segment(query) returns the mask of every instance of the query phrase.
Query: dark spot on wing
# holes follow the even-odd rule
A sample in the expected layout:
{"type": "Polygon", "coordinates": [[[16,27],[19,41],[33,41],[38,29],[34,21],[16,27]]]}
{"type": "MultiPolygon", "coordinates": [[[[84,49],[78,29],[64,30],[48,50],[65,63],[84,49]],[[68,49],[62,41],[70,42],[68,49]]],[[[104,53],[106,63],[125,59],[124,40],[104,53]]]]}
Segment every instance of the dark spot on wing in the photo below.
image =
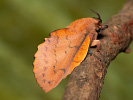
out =
{"type": "Polygon", "coordinates": [[[68,38],[68,34],[66,37],[66,40],[70,40],[68,38]]]}
{"type": "Polygon", "coordinates": [[[52,82],[48,81],[48,85],[49,84],[52,82]]]}
{"type": "Polygon", "coordinates": [[[52,82],[55,80],[50,80],[52,81],[48,81],[48,84],[54,83],[52,82]]]}
{"type": "Polygon", "coordinates": [[[44,77],[45,75],[43,72],[42,76],[44,77]]]}
{"type": "Polygon", "coordinates": [[[45,67],[44,66],[43,71],[46,71],[47,69],[47,67],[45,67]]]}
{"type": "Polygon", "coordinates": [[[67,47],[72,48],[78,48],[80,46],[70,46],[70,45],[67,47]]]}
{"type": "Polygon", "coordinates": [[[65,51],[65,54],[67,54],[67,51],[65,51]]]}
{"type": "Polygon", "coordinates": [[[54,49],[53,50],[56,54],[56,50],[54,49]]]}
{"type": "Polygon", "coordinates": [[[70,45],[67,47],[72,48],[74,48],[70,46],[70,45]]]}
{"type": "Polygon", "coordinates": [[[78,48],[80,46],[71,46],[71,40],[70,43],[68,47],[71,48],[78,48]]]}
{"type": "Polygon", "coordinates": [[[52,67],[55,69],[55,66],[52,67]]]}
{"type": "Polygon", "coordinates": [[[58,62],[57,59],[53,59],[57,62],[56,63],[58,62]]]}
{"type": "Polygon", "coordinates": [[[47,39],[50,44],[50,39],[49,38],[47,39]]]}
{"type": "Polygon", "coordinates": [[[45,84],[46,80],[45,79],[42,80],[45,84]]]}
{"type": "Polygon", "coordinates": [[[57,47],[56,43],[55,45],[54,43],[55,47],[56,49],[57,47]]]}
{"type": "Polygon", "coordinates": [[[64,69],[58,69],[64,72],[65,74],[66,70],[64,69]]]}
{"type": "Polygon", "coordinates": [[[56,73],[55,69],[54,71],[53,69],[54,75],[56,73]]]}
{"type": "Polygon", "coordinates": [[[51,36],[51,33],[49,33],[49,36],[51,36]]]}
{"type": "Polygon", "coordinates": [[[59,36],[57,34],[57,44],[59,40],[59,36]]]}
{"type": "Polygon", "coordinates": [[[56,59],[57,56],[56,53],[54,54],[56,59]]]}

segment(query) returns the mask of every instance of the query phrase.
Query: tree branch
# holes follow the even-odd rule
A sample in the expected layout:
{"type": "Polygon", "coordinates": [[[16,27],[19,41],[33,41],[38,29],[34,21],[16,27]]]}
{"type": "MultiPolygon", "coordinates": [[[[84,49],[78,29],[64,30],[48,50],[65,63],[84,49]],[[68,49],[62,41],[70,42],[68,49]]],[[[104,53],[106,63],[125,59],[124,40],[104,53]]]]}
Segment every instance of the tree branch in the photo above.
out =
{"type": "Polygon", "coordinates": [[[108,67],[111,62],[120,52],[126,51],[130,50],[126,48],[128,48],[133,39],[133,0],[128,0],[125,4],[120,12],[116,15],[111,18],[106,24],[109,25],[109,28],[107,29],[102,33],[103,37],[103,38],[100,39],[101,43],[101,52],[97,52],[95,48],[91,48],[92,56],[88,54],[86,58],[80,65],[81,66],[76,67],[72,73],[69,78],[69,81],[66,87],[66,89],[63,97],[62,100],[98,100],[100,95],[104,80],[107,70],[108,67]]]}

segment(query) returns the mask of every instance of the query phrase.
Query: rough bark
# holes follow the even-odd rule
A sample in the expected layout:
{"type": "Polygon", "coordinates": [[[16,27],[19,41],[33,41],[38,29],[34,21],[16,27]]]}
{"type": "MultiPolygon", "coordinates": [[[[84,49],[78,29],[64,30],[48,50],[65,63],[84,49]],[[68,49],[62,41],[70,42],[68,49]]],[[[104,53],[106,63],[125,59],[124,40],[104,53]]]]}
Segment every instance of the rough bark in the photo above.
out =
{"type": "Polygon", "coordinates": [[[124,51],[128,52],[129,49],[127,49],[132,41],[133,39],[133,0],[128,0],[123,7],[121,11],[116,15],[115,15],[107,22],[105,24],[109,25],[109,28],[105,30],[102,34],[103,35],[101,39],[100,37],[101,45],[101,51],[99,52],[97,52],[95,48],[91,48],[92,55],[90,55],[88,54],[86,58],[80,65],[81,66],[77,66],[72,73],[69,78],[69,81],[66,87],[66,89],[63,97],[62,100],[98,100],[100,95],[104,80],[107,70],[108,67],[111,62],[120,52],[124,52],[124,51]]]}

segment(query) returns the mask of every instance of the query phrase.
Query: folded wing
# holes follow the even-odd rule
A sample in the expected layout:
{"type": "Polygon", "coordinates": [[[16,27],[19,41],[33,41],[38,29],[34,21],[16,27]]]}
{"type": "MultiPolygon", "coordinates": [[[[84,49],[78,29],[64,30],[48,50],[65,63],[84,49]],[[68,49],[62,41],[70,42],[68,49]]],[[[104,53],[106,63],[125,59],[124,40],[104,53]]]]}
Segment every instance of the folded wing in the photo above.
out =
{"type": "Polygon", "coordinates": [[[69,74],[70,74],[73,69],[80,64],[85,57],[88,50],[89,44],[89,38],[88,33],[81,34],[81,33],[72,32],[68,29],[62,29],[52,32],[50,37],[45,39],[45,42],[39,45],[37,53],[35,55],[34,67],[33,72],[35,73],[35,77],[38,83],[46,93],[58,85],[60,81],[64,78],[69,74]]]}

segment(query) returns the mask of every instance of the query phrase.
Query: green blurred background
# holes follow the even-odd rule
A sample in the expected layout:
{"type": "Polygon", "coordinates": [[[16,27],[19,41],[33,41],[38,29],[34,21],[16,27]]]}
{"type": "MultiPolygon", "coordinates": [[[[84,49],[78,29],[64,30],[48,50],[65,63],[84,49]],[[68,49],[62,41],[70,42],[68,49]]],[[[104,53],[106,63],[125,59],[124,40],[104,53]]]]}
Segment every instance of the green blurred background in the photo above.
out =
{"type": "MultiPolygon", "coordinates": [[[[48,93],[44,93],[42,89],[38,85],[35,80],[33,72],[32,73],[33,67],[34,55],[37,50],[38,44],[42,43],[44,38],[49,36],[48,34],[54,30],[66,27],[68,25],[75,20],[80,18],[87,17],[91,17],[96,16],[89,9],[91,8],[99,12],[104,22],[110,18],[120,10],[125,2],[125,0],[0,0],[0,59],[0,100],[60,100],[64,92],[68,79],[68,77],[61,82],[57,87],[48,93]]],[[[133,98],[133,52],[129,54],[123,53],[119,54],[115,60],[110,64],[105,80],[101,95],[100,100],[132,100],[133,98]]],[[[133,44],[129,46],[133,49],[133,44]]]]}

